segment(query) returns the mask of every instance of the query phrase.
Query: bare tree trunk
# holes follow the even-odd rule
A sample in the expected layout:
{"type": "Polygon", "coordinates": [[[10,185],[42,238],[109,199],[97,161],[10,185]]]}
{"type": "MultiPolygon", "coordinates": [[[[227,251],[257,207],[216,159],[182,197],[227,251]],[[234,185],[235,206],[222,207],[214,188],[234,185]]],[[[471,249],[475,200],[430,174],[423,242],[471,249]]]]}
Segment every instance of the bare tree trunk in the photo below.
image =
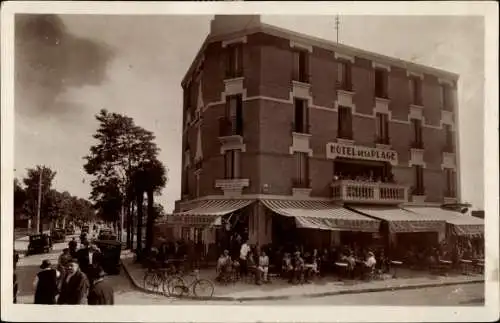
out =
{"type": "Polygon", "coordinates": [[[142,238],[143,216],[143,206],[144,194],[145,193],[141,192],[137,195],[137,246],[136,250],[138,260],[141,260],[142,256],[142,238]]]}
{"type": "Polygon", "coordinates": [[[130,243],[131,249],[134,249],[134,240],[135,230],[135,218],[136,220],[135,211],[135,203],[132,199],[131,203],[131,207],[130,224],[131,239],[130,243]]]}
{"type": "Polygon", "coordinates": [[[131,233],[132,228],[131,223],[131,204],[132,204],[129,198],[127,196],[127,203],[126,201],[127,207],[127,214],[126,218],[127,220],[127,224],[126,228],[127,232],[126,238],[127,236],[127,241],[126,246],[127,244],[127,249],[132,249],[131,239],[132,231],[131,233]]]}
{"type": "Polygon", "coordinates": [[[154,209],[154,193],[151,189],[147,191],[147,213],[146,234],[146,251],[148,254],[151,250],[153,243],[153,236],[154,216],[155,218],[154,209]]]}

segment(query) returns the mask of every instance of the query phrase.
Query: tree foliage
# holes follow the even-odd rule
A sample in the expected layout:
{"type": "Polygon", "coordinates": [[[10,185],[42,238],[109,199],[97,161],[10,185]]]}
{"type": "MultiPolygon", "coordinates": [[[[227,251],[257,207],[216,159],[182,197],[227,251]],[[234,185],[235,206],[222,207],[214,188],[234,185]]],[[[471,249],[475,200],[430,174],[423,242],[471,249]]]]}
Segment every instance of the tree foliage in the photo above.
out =
{"type": "Polygon", "coordinates": [[[38,200],[38,193],[41,188],[41,200],[40,217],[52,223],[63,222],[66,220],[75,222],[88,221],[94,219],[94,212],[92,203],[85,199],[73,196],[67,191],[61,192],[52,188],[52,183],[57,173],[46,166],[37,166],[27,170],[27,176],[22,179],[24,187],[18,179],[14,179],[14,209],[15,215],[24,214],[33,219],[37,216],[38,200]],[[40,173],[41,175],[41,187],[40,184],[40,173]]]}
{"type": "MultiPolygon", "coordinates": [[[[96,116],[99,126],[93,137],[98,143],[90,147],[90,153],[85,158],[84,170],[95,178],[91,182],[92,189],[91,198],[95,203],[101,217],[111,221],[118,221],[122,212],[125,212],[129,223],[133,222],[131,208],[132,202],[136,203],[138,216],[137,221],[137,232],[138,242],[142,237],[142,207],[144,199],[144,193],[152,190],[157,193],[166,185],[165,168],[157,158],[159,150],[154,141],[155,137],[153,133],[135,124],[132,118],[116,113],[111,113],[104,109],[96,116]]],[[[128,231],[132,229],[129,224],[128,231]]],[[[126,236],[130,239],[130,233],[126,236]]],[[[141,250],[141,244],[138,245],[141,250]]]]}

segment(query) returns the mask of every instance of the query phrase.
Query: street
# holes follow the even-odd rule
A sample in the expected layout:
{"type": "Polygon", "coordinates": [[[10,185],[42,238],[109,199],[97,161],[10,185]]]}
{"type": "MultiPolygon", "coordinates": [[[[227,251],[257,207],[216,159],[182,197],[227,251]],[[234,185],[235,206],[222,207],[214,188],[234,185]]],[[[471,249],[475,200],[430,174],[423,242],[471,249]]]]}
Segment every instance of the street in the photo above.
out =
{"type": "MultiPolygon", "coordinates": [[[[122,269],[121,275],[107,277],[115,289],[115,303],[127,305],[180,305],[184,304],[211,305],[229,305],[234,304],[243,305],[390,305],[439,306],[481,306],[484,302],[484,284],[472,284],[407,290],[341,295],[313,298],[297,298],[285,300],[251,301],[242,302],[234,301],[197,301],[168,298],[163,296],[147,294],[135,289],[122,269]]],[[[43,259],[50,259],[53,264],[57,264],[57,259],[63,248],[67,247],[67,242],[54,244],[52,253],[35,255],[21,258],[18,264],[19,293],[18,298],[18,303],[33,303],[33,292],[32,282],[43,259]]],[[[15,241],[15,248],[20,251],[26,250],[28,242],[24,239],[15,241]]],[[[67,241],[72,238],[68,236],[67,241]]]]}

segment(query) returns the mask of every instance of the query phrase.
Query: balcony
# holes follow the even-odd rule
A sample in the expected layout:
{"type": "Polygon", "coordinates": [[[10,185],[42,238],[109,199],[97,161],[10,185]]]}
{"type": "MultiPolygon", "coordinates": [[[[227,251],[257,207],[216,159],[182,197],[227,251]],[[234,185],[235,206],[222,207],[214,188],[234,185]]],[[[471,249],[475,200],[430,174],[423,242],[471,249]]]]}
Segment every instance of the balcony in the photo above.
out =
{"type": "Polygon", "coordinates": [[[410,146],[410,148],[415,149],[424,149],[423,141],[419,140],[421,141],[413,141],[410,146]]]}
{"type": "Polygon", "coordinates": [[[217,179],[215,182],[215,188],[219,188],[223,190],[225,196],[241,196],[242,194],[242,190],[250,185],[249,179],[244,179],[236,178],[234,179],[217,179]]]}
{"type": "Polygon", "coordinates": [[[395,204],[406,203],[408,200],[408,188],[405,186],[391,183],[373,182],[367,182],[351,180],[337,180],[332,183],[332,200],[341,202],[362,203],[391,204],[395,204]]]}
{"type": "Polygon", "coordinates": [[[292,182],[292,193],[294,197],[309,197],[312,189],[311,186],[311,180],[309,179],[293,179],[292,182]]]}
{"type": "Polygon", "coordinates": [[[221,143],[221,155],[227,150],[238,150],[245,151],[245,145],[243,142],[243,128],[241,124],[238,124],[234,121],[230,119],[222,116],[219,120],[219,140],[221,143]]]}

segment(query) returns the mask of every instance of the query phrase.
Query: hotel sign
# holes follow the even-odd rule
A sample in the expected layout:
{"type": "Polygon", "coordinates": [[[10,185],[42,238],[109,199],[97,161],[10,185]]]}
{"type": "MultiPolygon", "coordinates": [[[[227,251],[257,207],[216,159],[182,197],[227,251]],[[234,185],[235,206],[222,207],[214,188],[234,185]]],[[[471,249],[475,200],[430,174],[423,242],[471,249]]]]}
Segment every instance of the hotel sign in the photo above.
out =
{"type": "Polygon", "coordinates": [[[334,159],[338,157],[346,158],[379,161],[388,162],[394,165],[398,165],[398,156],[396,151],[387,149],[383,149],[360,146],[350,145],[335,143],[328,143],[326,149],[326,157],[329,159],[334,159]]]}

